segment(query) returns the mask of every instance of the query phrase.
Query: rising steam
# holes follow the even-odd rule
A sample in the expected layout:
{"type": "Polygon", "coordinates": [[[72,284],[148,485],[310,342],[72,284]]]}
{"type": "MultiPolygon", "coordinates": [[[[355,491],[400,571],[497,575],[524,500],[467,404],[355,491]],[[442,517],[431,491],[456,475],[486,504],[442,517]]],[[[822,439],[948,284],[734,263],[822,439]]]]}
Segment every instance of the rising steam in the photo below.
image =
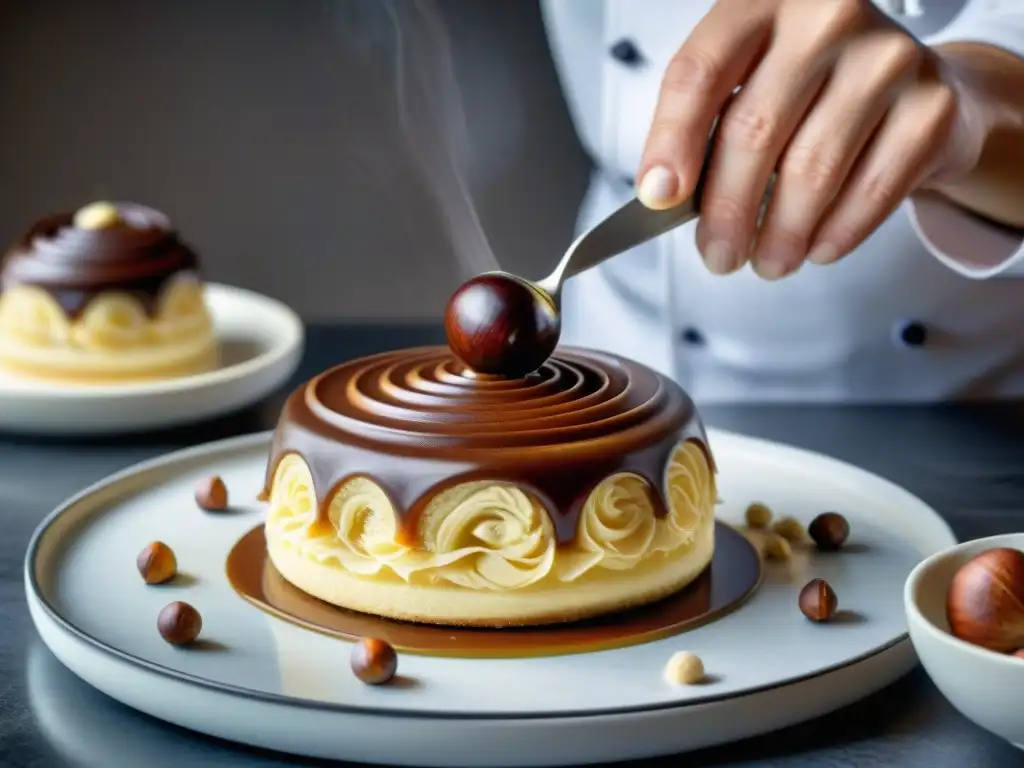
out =
{"type": "Polygon", "coordinates": [[[463,170],[468,145],[466,120],[452,58],[450,39],[443,19],[434,0],[374,0],[366,3],[339,2],[344,21],[350,30],[359,30],[352,41],[354,48],[392,74],[400,134],[409,158],[422,179],[424,187],[433,196],[444,219],[455,259],[464,278],[499,268],[498,261],[487,239],[468,188],[463,170]]]}

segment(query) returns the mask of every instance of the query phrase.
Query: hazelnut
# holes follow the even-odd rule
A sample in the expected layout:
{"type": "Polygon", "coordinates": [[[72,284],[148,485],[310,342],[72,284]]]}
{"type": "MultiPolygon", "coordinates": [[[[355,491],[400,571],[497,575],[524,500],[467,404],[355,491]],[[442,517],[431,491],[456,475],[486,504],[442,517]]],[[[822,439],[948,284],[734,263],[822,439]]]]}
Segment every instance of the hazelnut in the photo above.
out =
{"type": "Polygon", "coordinates": [[[351,653],[350,662],[353,673],[364,683],[372,685],[379,685],[389,681],[396,675],[398,659],[397,654],[393,647],[385,641],[375,638],[362,638],[353,648],[351,653]]]}
{"type": "Polygon", "coordinates": [[[754,502],[747,507],[745,515],[746,523],[748,527],[756,529],[766,528],[771,521],[773,516],[771,510],[765,505],[758,502],[754,502]]]}
{"type": "Polygon", "coordinates": [[[218,476],[211,476],[200,482],[195,491],[195,500],[199,507],[206,511],[222,511],[228,508],[228,491],[222,479],[218,476]]]}
{"type": "Polygon", "coordinates": [[[776,534],[770,534],[766,540],[764,546],[764,556],[769,560],[781,561],[789,559],[792,553],[791,545],[786,539],[776,534]]]}
{"type": "Polygon", "coordinates": [[[138,571],[146,583],[151,585],[164,583],[174,578],[177,573],[177,562],[173,551],[164,542],[156,541],[146,546],[138,555],[136,563],[138,571]]]}
{"type": "Polygon", "coordinates": [[[817,578],[810,581],[800,592],[798,602],[801,612],[810,620],[817,623],[830,621],[834,616],[838,607],[838,598],[832,587],[823,579],[817,578]]]}
{"type": "Polygon", "coordinates": [[[186,645],[195,641],[201,632],[202,626],[202,618],[198,611],[188,603],[176,601],[170,603],[161,610],[157,620],[158,631],[167,642],[176,645],[186,645]]]}
{"type": "Polygon", "coordinates": [[[951,633],[957,638],[994,651],[1008,653],[1024,647],[1024,552],[1011,548],[993,548],[979,554],[960,567],[954,576],[947,591],[946,614],[951,633]]]}
{"type": "Polygon", "coordinates": [[[835,551],[841,548],[848,538],[850,530],[848,522],[841,514],[834,512],[828,512],[817,515],[808,527],[807,532],[820,551],[835,551]]]}
{"type": "Polygon", "coordinates": [[[802,542],[805,538],[805,532],[800,522],[791,516],[787,516],[779,519],[772,526],[773,532],[793,543],[797,543],[802,542]]]}
{"type": "Polygon", "coordinates": [[[121,221],[121,217],[117,208],[110,203],[102,202],[96,202],[80,209],[74,214],[73,223],[76,228],[88,230],[97,230],[107,228],[121,221]]]}
{"type": "Polygon", "coordinates": [[[700,658],[695,654],[688,652],[676,652],[669,660],[665,668],[664,675],[667,682],[674,685],[691,685],[701,682],[705,676],[704,666],[700,658]]]}

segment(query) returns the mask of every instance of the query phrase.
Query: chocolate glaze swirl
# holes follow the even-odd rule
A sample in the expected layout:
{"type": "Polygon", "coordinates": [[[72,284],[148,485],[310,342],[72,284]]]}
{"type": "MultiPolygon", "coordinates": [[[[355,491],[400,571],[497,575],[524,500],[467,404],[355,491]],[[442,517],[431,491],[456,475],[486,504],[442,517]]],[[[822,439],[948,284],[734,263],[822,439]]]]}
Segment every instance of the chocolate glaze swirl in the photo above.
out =
{"type": "Polygon", "coordinates": [[[155,313],[157,300],[165,284],[171,279],[181,275],[196,275],[200,264],[197,254],[179,239],[168,218],[158,211],[136,204],[122,203],[116,205],[122,220],[110,226],[94,230],[82,229],[74,226],[74,212],[59,213],[36,222],[8,251],[0,268],[0,291],[19,285],[30,285],[47,290],[71,317],[79,315],[93,297],[105,291],[127,292],[137,297],[151,316],[155,313]]]}
{"type": "Polygon", "coordinates": [[[637,363],[608,354],[562,348],[536,372],[518,380],[479,376],[468,370],[444,347],[425,347],[381,354],[343,364],[318,375],[297,389],[286,402],[274,436],[262,499],[267,500],[278,463],[289,453],[301,456],[311,471],[321,524],[326,524],[331,497],[346,480],[359,475],[370,478],[388,494],[399,516],[399,528],[407,543],[414,544],[419,515],[435,495],[460,483],[482,480],[513,483],[535,496],[550,514],[560,543],[574,539],[578,517],[590,492],[611,473],[632,472],[648,480],[656,514],[665,514],[664,473],[672,453],[683,440],[697,441],[714,467],[703,427],[692,401],[676,383],[637,363]]]}

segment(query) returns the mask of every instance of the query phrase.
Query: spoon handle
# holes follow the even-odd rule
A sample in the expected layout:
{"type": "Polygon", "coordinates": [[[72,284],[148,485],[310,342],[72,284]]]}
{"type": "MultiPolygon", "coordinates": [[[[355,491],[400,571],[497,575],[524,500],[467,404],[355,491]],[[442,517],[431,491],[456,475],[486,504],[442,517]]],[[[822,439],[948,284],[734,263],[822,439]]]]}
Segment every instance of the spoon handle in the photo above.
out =
{"type": "Polygon", "coordinates": [[[709,135],[702,166],[694,192],[690,198],[667,210],[651,210],[635,198],[613,213],[593,228],[579,236],[566,252],[554,271],[536,284],[553,297],[557,297],[564,281],[634,247],[699,217],[704,188],[719,121],[716,117],[709,135]]]}
{"type": "Polygon", "coordinates": [[[570,247],[552,274],[538,284],[550,293],[556,293],[564,281],[607,260],[696,218],[699,213],[699,194],[672,208],[664,210],[650,210],[637,199],[631,200],[593,228],[581,235],[570,247]]]}

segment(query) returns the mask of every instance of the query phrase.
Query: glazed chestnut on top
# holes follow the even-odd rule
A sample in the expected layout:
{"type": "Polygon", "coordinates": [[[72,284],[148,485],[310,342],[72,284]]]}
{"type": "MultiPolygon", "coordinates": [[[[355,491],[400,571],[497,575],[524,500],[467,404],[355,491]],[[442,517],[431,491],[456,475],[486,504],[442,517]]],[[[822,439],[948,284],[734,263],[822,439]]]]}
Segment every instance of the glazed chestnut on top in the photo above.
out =
{"type": "Polygon", "coordinates": [[[538,288],[519,278],[501,273],[487,273],[466,281],[452,296],[445,311],[445,328],[449,347],[460,360],[477,373],[514,379],[523,377],[540,368],[550,357],[558,343],[560,323],[553,301],[538,288]]]}

